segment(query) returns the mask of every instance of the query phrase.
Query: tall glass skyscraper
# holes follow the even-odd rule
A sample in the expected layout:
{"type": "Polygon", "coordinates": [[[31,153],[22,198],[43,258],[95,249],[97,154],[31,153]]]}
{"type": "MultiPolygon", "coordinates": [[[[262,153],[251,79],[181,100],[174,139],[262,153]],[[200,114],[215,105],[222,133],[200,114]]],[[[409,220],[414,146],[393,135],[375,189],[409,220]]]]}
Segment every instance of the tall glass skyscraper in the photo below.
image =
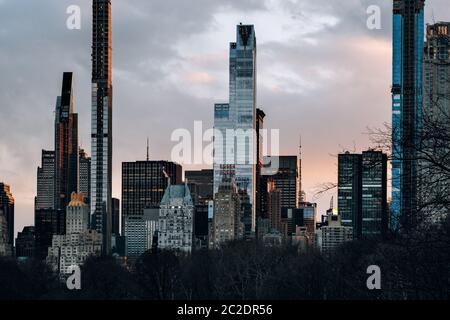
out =
{"type": "Polygon", "coordinates": [[[223,140],[215,138],[214,155],[214,193],[217,193],[224,174],[232,174],[241,194],[247,194],[252,210],[252,230],[255,231],[256,221],[255,191],[256,185],[256,110],[256,40],[254,26],[239,24],[236,29],[236,35],[237,41],[230,43],[229,64],[229,104],[215,105],[215,129],[222,133],[223,140]],[[218,144],[222,142],[222,147],[218,144]]]}
{"type": "Polygon", "coordinates": [[[111,11],[111,0],[93,0],[93,23],[92,46],[92,91],[91,146],[92,150],[91,155],[92,159],[91,176],[91,211],[93,228],[103,234],[103,254],[109,254],[111,250],[112,183],[112,34],[111,11]]]}
{"type": "Polygon", "coordinates": [[[393,72],[392,95],[392,151],[393,155],[392,166],[392,204],[391,227],[396,230],[402,225],[406,225],[415,214],[417,207],[417,169],[416,152],[418,144],[419,133],[422,115],[422,65],[424,38],[424,0],[394,0],[393,5],[393,72]]]}
{"type": "Polygon", "coordinates": [[[78,192],[79,182],[78,128],[78,114],[74,113],[73,98],[73,72],[64,72],[63,77],[61,96],[57,97],[55,117],[55,195],[54,199],[55,203],[54,210],[65,211],[68,203],[69,203],[73,192],[78,192]]]}

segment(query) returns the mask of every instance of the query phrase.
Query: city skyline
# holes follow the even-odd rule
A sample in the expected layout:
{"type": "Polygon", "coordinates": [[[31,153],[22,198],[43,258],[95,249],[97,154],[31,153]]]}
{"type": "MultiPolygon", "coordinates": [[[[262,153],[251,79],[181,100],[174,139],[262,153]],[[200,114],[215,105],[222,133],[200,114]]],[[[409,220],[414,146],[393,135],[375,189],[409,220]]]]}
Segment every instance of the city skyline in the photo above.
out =
{"type": "MultiPolygon", "coordinates": [[[[203,52],[204,48],[195,56],[196,45],[189,49],[186,42],[178,38],[178,43],[187,55],[178,58],[183,67],[181,72],[174,75],[181,79],[168,79],[163,75],[154,82],[145,79],[153,65],[144,63],[143,72],[133,73],[133,66],[127,70],[126,53],[133,55],[120,41],[114,40],[114,60],[118,65],[115,79],[115,114],[114,125],[115,129],[113,183],[113,196],[120,198],[120,166],[123,161],[145,160],[145,138],[150,135],[151,160],[170,159],[170,149],[176,143],[170,143],[170,131],[179,128],[192,129],[194,120],[202,120],[212,127],[213,103],[227,100],[227,42],[233,38],[234,26],[240,22],[254,24],[257,29],[260,62],[258,80],[261,85],[258,105],[268,114],[266,128],[280,128],[283,124],[281,154],[297,155],[298,133],[303,135],[303,182],[306,187],[308,200],[313,200],[311,191],[317,183],[336,180],[336,160],[328,154],[342,151],[338,145],[352,149],[354,140],[358,151],[368,147],[368,140],[362,133],[367,125],[379,126],[390,120],[390,73],[390,5],[383,5],[383,30],[366,30],[365,19],[353,23],[359,23],[366,36],[361,38],[368,43],[355,41],[362,35],[353,35],[349,41],[353,50],[360,54],[369,54],[368,58],[380,59],[382,64],[387,64],[385,69],[375,62],[370,66],[362,66],[362,59],[356,59],[355,69],[336,68],[313,70],[295,69],[289,80],[280,76],[284,67],[295,64],[275,65],[272,71],[269,67],[272,61],[292,55],[285,43],[298,36],[291,28],[289,35],[282,34],[280,50],[276,52],[269,44],[277,41],[276,32],[268,32],[265,26],[257,23],[264,15],[264,9],[252,2],[252,6],[245,8],[234,8],[235,11],[250,12],[227,17],[223,9],[215,8],[217,24],[206,34],[197,29],[193,30],[193,43],[200,43],[203,37],[225,33],[227,38],[214,41],[213,52],[203,52]],[[349,121],[349,113],[354,113],[358,103],[350,107],[348,101],[336,101],[341,108],[333,109],[333,95],[325,96],[324,102],[315,102],[303,91],[309,91],[315,94],[342,87],[337,82],[351,83],[351,79],[363,70],[374,73],[374,79],[367,79],[376,86],[365,93],[362,87],[354,93],[357,102],[362,102],[360,94],[370,101],[364,93],[379,95],[382,91],[385,102],[367,103],[378,107],[380,111],[374,112],[375,119],[371,119],[369,108],[362,108],[365,112],[353,114],[354,119],[365,120],[347,132],[337,131],[349,121]],[[177,98],[187,98],[187,105],[193,108],[192,116],[172,118],[173,112],[166,109],[176,101],[168,95],[161,101],[153,102],[158,98],[155,92],[150,91],[151,95],[147,95],[148,88],[164,86],[166,81],[176,86],[186,82],[195,94],[187,97],[185,92],[176,92],[177,98]],[[317,84],[292,80],[311,71],[312,79],[319,79],[317,84]],[[139,107],[131,107],[137,98],[128,99],[127,92],[141,92],[139,107]],[[158,122],[172,123],[164,130],[158,130],[158,122]],[[297,121],[290,123],[284,129],[284,120],[297,117],[297,121]],[[364,44],[372,45],[376,50],[375,54],[368,51],[364,44]],[[330,130],[318,130],[317,120],[323,128],[330,130]],[[140,112],[148,112],[148,116],[141,116],[140,112]],[[330,133],[335,134],[331,140],[330,133]]],[[[90,52],[89,39],[89,6],[82,5],[83,18],[82,31],[72,31],[65,29],[65,11],[56,8],[64,8],[64,2],[53,7],[61,16],[61,33],[49,38],[57,47],[56,40],[61,34],[76,42],[66,50],[74,50],[74,56],[63,62],[58,62],[57,71],[46,73],[41,82],[45,90],[36,83],[36,88],[31,86],[32,96],[17,97],[20,112],[21,103],[34,103],[42,118],[31,120],[40,122],[36,127],[42,132],[29,139],[34,126],[22,127],[30,118],[20,119],[21,113],[11,112],[0,125],[2,137],[10,135],[11,139],[0,141],[0,175],[5,183],[10,185],[16,201],[16,221],[15,232],[20,231],[24,225],[30,225],[33,217],[33,204],[30,200],[36,193],[34,180],[42,149],[51,149],[52,138],[52,104],[57,93],[59,77],[62,71],[73,71],[75,76],[75,107],[80,117],[80,138],[84,149],[89,151],[90,124],[89,81],[90,60],[85,51],[90,52]],[[17,127],[13,128],[8,123],[9,116],[16,120],[17,127]],[[23,128],[27,135],[17,138],[18,128],[23,128]],[[4,158],[12,152],[17,161],[4,158]],[[76,55],[82,46],[82,61],[76,55]],[[17,151],[9,143],[22,146],[17,151]],[[74,46],[78,42],[82,43],[78,49],[74,46]]],[[[331,13],[323,19],[313,15],[311,19],[317,19],[310,32],[299,36],[303,41],[301,45],[325,49],[327,45],[317,39],[320,35],[327,39],[326,30],[333,29],[348,31],[348,23],[334,19],[331,13]]],[[[141,5],[147,9],[147,4],[126,5],[117,3],[113,11],[114,31],[121,37],[124,33],[120,26],[125,20],[120,14],[123,5],[132,12],[141,5]],[[114,11],[118,15],[118,27],[114,11]]],[[[11,107],[7,83],[0,91],[0,95],[7,109],[11,107]]],[[[19,72],[17,77],[12,78],[12,85],[25,81],[34,81],[35,74],[25,80],[26,75],[19,72]]],[[[278,9],[278,13],[286,13],[274,2],[270,3],[278,9]]],[[[0,52],[8,55],[8,50],[0,44],[0,52]]],[[[138,38],[124,40],[131,46],[138,38]]],[[[323,214],[327,206],[322,205],[318,213],[323,214]]],[[[319,202],[329,204],[329,196],[319,202]]],[[[153,52],[150,48],[145,54],[151,57],[153,52]]],[[[8,37],[7,28],[0,35],[8,37]]],[[[12,6],[1,1],[0,6],[12,6]]],[[[38,42],[44,40],[34,35],[38,42]]],[[[183,165],[184,170],[193,168],[183,165]]],[[[296,26],[292,19],[290,27],[296,26]]],[[[363,10],[360,17],[366,17],[363,10]]],[[[180,112],[190,112],[178,108],[180,112]]]]}

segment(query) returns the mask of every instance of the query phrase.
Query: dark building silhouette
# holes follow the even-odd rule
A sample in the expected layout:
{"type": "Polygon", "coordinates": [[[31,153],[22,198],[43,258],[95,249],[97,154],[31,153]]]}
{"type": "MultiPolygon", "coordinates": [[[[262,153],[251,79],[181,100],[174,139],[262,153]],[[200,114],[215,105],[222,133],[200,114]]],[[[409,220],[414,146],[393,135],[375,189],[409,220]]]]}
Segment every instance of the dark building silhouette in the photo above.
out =
{"type": "Polygon", "coordinates": [[[91,176],[91,211],[93,221],[93,225],[97,231],[103,234],[103,254],[109,254],[111,251],[112,215],[112,98],[113,94],[112,89],[112,43],[111,0],[93,0],[92,57],[92,91],[91,154],[92,159],[91,176]]]}
{"type": "Polygon", "coordinates": [[[116,236],[116,237],[120,235],[120,200],[116,198],[113,198],[112,201],[112,234],[116,236]]]}
{"type": "Polygon", "coordinates": [[[16,258],[31,258],[35,257],[36,253],[36,245],[35,226],[27,226],[23,228],[22,232],[19,232],[16,241],[16,258]]]}
{"type": "Polygon", "coordinates": [[[189,188],[195,204],[204,205],[213,200],[213,169],[205,169],[198,171],[185,171],[185,178],[188,183],[189,188]]]}

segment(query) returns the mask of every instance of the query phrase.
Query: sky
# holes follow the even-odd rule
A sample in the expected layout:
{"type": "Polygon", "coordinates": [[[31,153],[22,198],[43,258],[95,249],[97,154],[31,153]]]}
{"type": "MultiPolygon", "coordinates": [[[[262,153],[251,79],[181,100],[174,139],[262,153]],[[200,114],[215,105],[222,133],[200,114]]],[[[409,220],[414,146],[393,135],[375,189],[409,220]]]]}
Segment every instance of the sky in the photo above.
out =
{"type": "MultiPolygon", "coordinates": [[[[195,121],[202,121],[204,130],[213,127],[213,103],[228,101],[228,43],[235,41],[236,24],[254,24],[257,38],[257,106],[266,112],[265,128],[280,130],[280,152],[285,155],[297,154],[299,139],[302,135],[303,183],[308,200],[318,202],[320,215],[329,207],[332,191],[318,198],[314,195],[322,183],[337,182],[337,154],[343,151],[360,152],[371,146],[367,128],[380,128],[391,119],[390,93],[391,75],[391,1],[383,0],[153,0],[112,0],[113,24],[113,196],[121,198],[121,162],[143,160],[146,156],[146,139],[150,138],[150,159],[169,159],[176,142],[171,141],[172,131],[182,128],[193,131],[195,121]],[[367,8],[372,5],[380,6],[381,29],[370,30],[367,26],[367,8]]],[[[75,72],[75,110],[79,115],[80,142],[90,154],[91,0],[0,0],[0,181],[9,184],[15,199],[16,216],[15,231],[21,231],[24,226],[34,224],[34,198],[36,194],[36,172],[40,162],[42,149],[53,150],[54,141],[54,113],[56,98],[60,93],[63,71],[75,72]],[[81,30],[70,30],[66,27],[67,9],[71,4],[81,7],[81,30]]],[[[425,22],[450,21],[450,10],[447,0],[427,0],[425,22]]],[[[184,169],[198,169],[208,166],[183,164],[184,169]]]]}

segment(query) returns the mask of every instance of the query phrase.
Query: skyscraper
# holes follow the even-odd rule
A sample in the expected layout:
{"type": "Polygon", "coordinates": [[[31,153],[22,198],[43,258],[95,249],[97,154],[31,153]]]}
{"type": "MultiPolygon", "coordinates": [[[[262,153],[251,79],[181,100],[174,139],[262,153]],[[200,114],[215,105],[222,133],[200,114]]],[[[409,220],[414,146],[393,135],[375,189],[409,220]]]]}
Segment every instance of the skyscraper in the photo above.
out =
{"type": "Polygon", "coordinates": [[[83,193],[85,197],[85,203],[89,206],[90,202],[91,186],[91,159],[83,149],[80,149],[79,154],[79,192],[83,193]]]}
{"type": "Polygon", "coordinates": [[[70,72],[64,72],[63,77],[61,96],[57,97],[55,117],[55,204],[54,209],[65,212],[68,203],[72,192],[78,192],[79,167],[78,162],[78,115],[74,113],[73,98],[73,74],[70,72]]]}
{"type": "MultiPolygon", "coordinates": [[[[298,192],[299,186],[299,164],[297,156],[278,156],[279,161],[278,170],[273,172],[270,172],[271,169],[266,170],[273,175],[269,176],[273,181],[275,185],[276,189],[281,190],[281,208],[296,208],[299,203],[298,198],[300,193],[298,192]]],[[[267,157],[264,162],[267,163],[269,162],[269,158],[267,157]]]]}
{"type": "Polygon", "coordinates": [[[92,140],[91,145],[92,150],[91,185],[91,211],[94,226],[97,231],[103,234],[103,254],[109,254],[111,250],[112,180],[112,32],[111,9],[111,0],[93,0],[92,69],[92,112],[91,135],[92,140]]]}
{"type": "Polygon", "coordinates": [[[361,200],[362,186],[362,176],[361,172],[362,168],[362,159],[361,154],[352,154],[348,151],[343,154],[338,154],[338,205],[339,215],[341,216],[342,226],[353,227],[354,238],[360,237],[361,232],[361,218],[362,204],[361,200]]]}
{"type": "Polygon", "coordinates": [[[255,233],[256,223],[256,146],[257,142],[255,138],[256,122],[256,40],[254,26],[239,24],[236,29],[236,35],[237,41],[230,43],[229,70],[230,74],[229,81],[229,104],[215,105],[215,129],[221,131],[223,139],[219,139],[215,135],[214,156],[214,195],[218,192],[219,185],[222,181],[222,176],[229,171],[233,172],[238,189],[244,191],[239,193],[248,198],[251,210],[251,230],[255,233]]]}
{"type": "MultiPolygon", "coordinates": [[[[423,114],[424,138],[422,142],[422,146],[430,157],[440,164],[447,159],[450,149],[446,133],[450,132],[450,92],[450,22],[439,22],[427,26],[423,65],[423,114]],[[440,137],[435,140],[435,136],[440,137]]],[[[448,180],[442,170],[430,161],[422,161],[419,165],[419,171],[420,187],[418,188],[419,200],[422,206],[421,211],[427,219],[426,223],[435,222],[447,216],[447,211],[445,203],[448,199],[448,180]]]]}
{"type": "Polygon", "coordinates": [[[422,75],[424,20],[424,0],[393,0],[393,61],[392,106],[392,150],[393,154],[392,167],[392,206],[391,227],[397,230],[400,226],[407,227],[413,220],[417,207],[417,151],[422,112],[422,75]]]}
{"type": "Polygon", "coordinates": [[[142,253],[145,243],[144,239],[132,239],[137,234],[145,234],[145,224],[144,217],[144,209],[159,206],[169,182],[165,175],[166,173],[172,183],[180,184],[182,179],[182,167],[174,162],[162,161],[137,161],[135,162],[126,162],[122,163],[122,234],[125,238],[126,253],[128,256],[135,257],[142,253]]]}
{"type": "Polygon", "coordinates": [[[6,239],[8,244],[12,247],[14,243],[14,199],[10,189],[9,185],[0,182],[0,210],[2,211],[6,221],[7,235],[6,239]]]}
{"type": "Polygon", "coordinates": [[[385,234],[388,224],[387,199],[387,155],[379,151],[369,150],[359,154],[351,154],[347,152],[338,156],[338,208],[343,226],[353,227],[354,238],[365,238],[378,237],[385,234]]]}
{"type": "Polygon", "coordinates": [[[362,186],[361,199],[362,203],[361,208],[361,229],[362,237],[365,238],[377,237],[386,234],[388,225],[387,190],[387,155],[379,151],[369,150],[362,153],[362,186]]]}

